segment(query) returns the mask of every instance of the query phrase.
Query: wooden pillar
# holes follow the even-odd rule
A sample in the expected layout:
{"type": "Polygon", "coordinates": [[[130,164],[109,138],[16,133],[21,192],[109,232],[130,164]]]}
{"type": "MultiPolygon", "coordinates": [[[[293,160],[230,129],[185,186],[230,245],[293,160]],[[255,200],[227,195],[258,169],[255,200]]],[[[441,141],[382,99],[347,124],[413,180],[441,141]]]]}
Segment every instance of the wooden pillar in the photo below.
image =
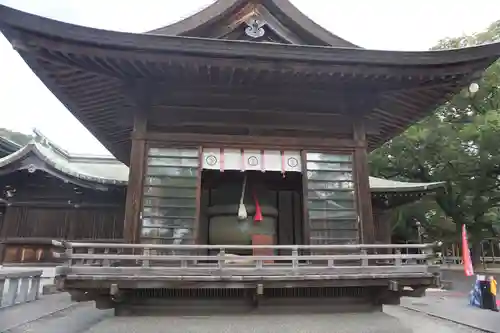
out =
{"type": "Polygon", "coordinates": [[[369,182],[369,172],[368,161],[367,144],[365,128],[363,121],[357,121],[354,125],[354,138],[356,145],[354,156],[355,177],[357,186],[358,212],[360,218],[362,241],[365,244],[373,244],[375,241],[371,194],[369,182]]]}
{"type": "MultiPolygon", "coordinates": [[[[7,238],[7,223],[6,214],[8,207],[7,205],[2,205],[4,206],[0,206],[0,265],[3,264],[5,257],[6,246],[3,241],[7,238]]],[[[2,283],[1,279],[0,281],[0,285],[2,283]]],[[[1,299],[1,294],[0,292],[0,301],[1,299]]],[[[1,306],[1,301],[0,304],[1,306]]]]}
{"type": "Polygon", "coordinates": [[[128,186],[127,190],[125,211],[124,232],[123,231],[126,242],[133,243],[138,243],[140,238],[140,218],[142,203],[142,199],[145,169],[147,154],[145,137],[147,120],[143,115],[136,115],[134,122],[134,128],[132,136],[132,141],[130,157],[128,186]]]}
{"type": "Polygon", "coordinates": [[[305,245],[310,245],[311,242],[310,237],[310,223],[309,219],[308,198],[309,197],[308,190],[307,164],[307,152],[303,150],[301,153],[302,178],[302,186],[303,210],[302,208],[303,213],[302,218],[303,218],[302,229],[302,243],[305,245]]]}

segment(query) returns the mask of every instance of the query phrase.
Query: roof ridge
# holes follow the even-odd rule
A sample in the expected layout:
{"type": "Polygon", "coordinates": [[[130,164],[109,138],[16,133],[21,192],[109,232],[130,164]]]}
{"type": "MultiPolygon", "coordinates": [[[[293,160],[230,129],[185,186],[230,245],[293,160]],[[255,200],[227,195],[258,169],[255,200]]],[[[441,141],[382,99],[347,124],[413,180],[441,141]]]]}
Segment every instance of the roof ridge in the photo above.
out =
{"type": "Polygon", "coordinates": [[[75,159],[85,159],[114,160],[119,161],[111,155],[97,154],[85,154],[73,153],[63,148],[41,132],[38,128],[33,128],[33,134],[35,135],[32,140],[52,149],[60,155],[68,159],[68,160],[75,159]]]}
{"type": "Polygon", "coordinates": [[[314,45],[318,43],[325,46],[356,48],[362,48],[337,35],[320,25],[310,18],[302,11],[295,6],[290,0],[218,0],[200,9],[193,14],[187,16],[173,23],[145,32],[149,34],[175,36],[188,36],[190,32],[209,26],[225,18],[230,14],[235,13],[239,10],[249,5],[259,5],[264,7],[270,12],[275,12],[276,17],[280,16],[300,31],[315,40],[314,45]]]}
{"type": "MultiPolygon", "coordinates": [[[[51,167],[67,175],[81,179],[102,184],[124,185],[127,181],[118,177],[111,177],[108,175],[102,175],[92,174],[87,170],[80,168],[76,165],[71,166],[71,162],[67,155],[63,155],[58,152],[51,146],[38,141],[41,137],[34,139],[17,151],[0,159],[0,168],[23,158],[31,153],[37,156],[42,161],[51,167]],[[51,152],[56,154],[59,158],[51,156],[51,152]],[[68,162],[68,166],[64,164],[68,162]]],[[[125,169],[127,167],[123,165],[125,169]]]]}
{"type": "Polygon", "coordinates": [[[34,135],[34,140],[39,143],[43,145],[51,148],[56,152],[61,155],[69,159],[71,156],[69,152],[58,145],[41,132],[38,128],[33,128],[32,131],[34,135]]]}

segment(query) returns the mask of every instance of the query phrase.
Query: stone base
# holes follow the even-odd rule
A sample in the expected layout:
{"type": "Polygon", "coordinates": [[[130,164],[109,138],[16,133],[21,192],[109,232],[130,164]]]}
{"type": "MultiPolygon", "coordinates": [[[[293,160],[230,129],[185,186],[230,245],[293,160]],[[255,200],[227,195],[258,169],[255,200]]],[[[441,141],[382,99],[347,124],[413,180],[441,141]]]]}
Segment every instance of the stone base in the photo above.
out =
{"type": "Polygon", "coordinates": [[[62,292],[56,288],[58,287],[54,284],[47,284],[42,286],[42,294],[45,295],[50,295],[62,292]]]}

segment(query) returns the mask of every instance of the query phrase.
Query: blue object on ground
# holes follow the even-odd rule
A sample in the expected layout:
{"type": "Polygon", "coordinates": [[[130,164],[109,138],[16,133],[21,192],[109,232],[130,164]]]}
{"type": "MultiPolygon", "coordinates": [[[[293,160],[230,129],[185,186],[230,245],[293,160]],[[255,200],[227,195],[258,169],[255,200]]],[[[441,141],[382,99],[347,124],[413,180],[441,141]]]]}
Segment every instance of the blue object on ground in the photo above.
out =
{"type": "Polygon", "coordinates": [[[482,292],[481,288],[480,281],[477,279],[474,284],[472,290],[470,291],[469,298],[469,304],[472,306],[479,307],[477,308],[482,308],[482,301],[481,303],[482,297],[482,292]]]}

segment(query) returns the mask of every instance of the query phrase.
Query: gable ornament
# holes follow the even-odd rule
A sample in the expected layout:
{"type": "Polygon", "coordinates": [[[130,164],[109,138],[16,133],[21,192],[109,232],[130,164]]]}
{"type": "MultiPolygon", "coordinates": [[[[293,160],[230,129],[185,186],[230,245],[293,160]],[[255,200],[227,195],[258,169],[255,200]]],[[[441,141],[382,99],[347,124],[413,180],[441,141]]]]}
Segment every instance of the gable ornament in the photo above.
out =
{"type": "Polygon", "coordinates": [[[265,29],[263,27],[265,23],[264,21],[259,20],[255,18],[253,18],[246,21],[247,26],[245,29],[245,33],[250,37],[254,38],[258,38],[263,37],[265,33],[265,29]]]}

